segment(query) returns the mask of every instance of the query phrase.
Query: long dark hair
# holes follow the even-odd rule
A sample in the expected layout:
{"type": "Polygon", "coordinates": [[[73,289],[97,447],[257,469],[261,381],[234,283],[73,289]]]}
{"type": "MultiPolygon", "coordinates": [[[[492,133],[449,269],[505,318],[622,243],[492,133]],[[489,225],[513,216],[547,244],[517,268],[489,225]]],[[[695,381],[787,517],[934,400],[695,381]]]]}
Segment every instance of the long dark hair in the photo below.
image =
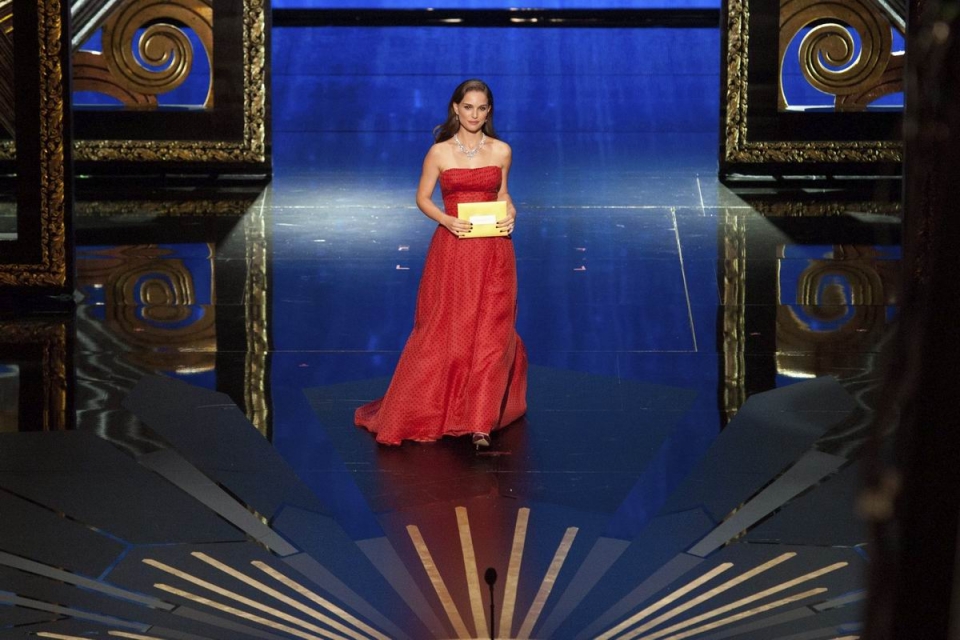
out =
{"type": "Polygon", "coordinates": [[[448,105],[448,113],[446,121],[442,124],[435,127],[433,131],[434,138],[437,143],[451,139],[459,131],[460,123],[453,106],[462,102],[466,93],[473,91],[479,91],[484,93],[488,99],[489,111],[481,131],[488,137],[497,138],[493,124],[494,108],[494,98],[492,92],[486,83],[478,79],[471,79],[463,82],[455,89],[448,105]]]}

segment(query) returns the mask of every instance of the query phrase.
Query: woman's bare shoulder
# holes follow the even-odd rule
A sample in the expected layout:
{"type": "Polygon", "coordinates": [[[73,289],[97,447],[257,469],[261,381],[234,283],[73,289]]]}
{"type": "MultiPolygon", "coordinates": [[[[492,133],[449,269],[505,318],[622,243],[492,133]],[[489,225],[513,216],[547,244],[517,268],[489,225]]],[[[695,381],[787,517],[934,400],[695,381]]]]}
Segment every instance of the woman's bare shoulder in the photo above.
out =
{"type": "Polygon", "coordinates": [[[490,148],[495,158],[501,163],[509,161],[511,159],[512,151],[510,145],[500,139],[495,139],[491,141],[490,148]]]}
{"type": "Polygon", "coordinates": [[[488,143],[495,152],[499,152],[509,154],[511,150],[509,144],[504,141],[499,139],[487,138],[488,143]]]}
{"type": "Polygon", "coordinates": [[[452,155],[455,143],[452,139],[434,143],[427,152],[428,157],[432,156],[439,158],[448,158],[452,155]]]}
{"type": "Polygon", "coordinates": [[[450,153],[448,145],[446,141],[442,142],[434,143],[427,151],[425,155],[424,163],[436,166],[439,168],[445,167],[448,163],[450,153]]]}

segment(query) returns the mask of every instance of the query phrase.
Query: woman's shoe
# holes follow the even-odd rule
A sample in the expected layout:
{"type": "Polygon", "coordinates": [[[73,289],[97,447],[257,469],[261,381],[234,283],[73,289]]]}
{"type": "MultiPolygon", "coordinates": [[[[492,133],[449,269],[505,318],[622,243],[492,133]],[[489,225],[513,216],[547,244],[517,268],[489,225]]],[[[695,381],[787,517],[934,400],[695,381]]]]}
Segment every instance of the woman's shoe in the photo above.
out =
{"type": "Polygon", "coordinates": [[[477,450],[489,447],[491,443],[489,435],[485,433],[479,432],[475,432],[472,436],[472,442],[477,450]]]}

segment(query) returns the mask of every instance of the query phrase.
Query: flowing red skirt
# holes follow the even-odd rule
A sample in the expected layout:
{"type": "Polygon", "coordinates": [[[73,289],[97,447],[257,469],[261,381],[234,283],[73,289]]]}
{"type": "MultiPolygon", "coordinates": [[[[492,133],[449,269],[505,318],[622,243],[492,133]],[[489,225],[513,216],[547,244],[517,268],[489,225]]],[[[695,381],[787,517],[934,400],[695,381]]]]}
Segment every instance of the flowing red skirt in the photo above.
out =
{"type": "Polygon", "coordinates": [[[516,266],[512,240],[508,238],[459,239],[439,226],[431,241],[419,290],[414,326],[385,397],[356,409],[355,423],[376,434],[377,442],[396,445],[404,440],[435,441],[446,435],[455,436],[479,432],[487,433],[519,419],[526,412],[527,358],[523,343],[515,330],[517,289],[516,266]]]}

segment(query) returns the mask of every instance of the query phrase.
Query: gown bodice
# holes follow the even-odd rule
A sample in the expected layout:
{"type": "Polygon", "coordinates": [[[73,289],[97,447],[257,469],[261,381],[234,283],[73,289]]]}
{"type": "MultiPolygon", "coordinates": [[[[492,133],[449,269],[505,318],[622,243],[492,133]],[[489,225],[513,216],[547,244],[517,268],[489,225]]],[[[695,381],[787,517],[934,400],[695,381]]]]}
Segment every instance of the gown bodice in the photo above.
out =
{"type": "Polygon", "coordinates": [[[481,202],[497,200],[502,181],[502,172],[499,166],[490,165],[478,168],[452,168],[444,170],[440,175],[440,184],[445,213],[452,216],[457,216],[459,202],[481,202]]]}

